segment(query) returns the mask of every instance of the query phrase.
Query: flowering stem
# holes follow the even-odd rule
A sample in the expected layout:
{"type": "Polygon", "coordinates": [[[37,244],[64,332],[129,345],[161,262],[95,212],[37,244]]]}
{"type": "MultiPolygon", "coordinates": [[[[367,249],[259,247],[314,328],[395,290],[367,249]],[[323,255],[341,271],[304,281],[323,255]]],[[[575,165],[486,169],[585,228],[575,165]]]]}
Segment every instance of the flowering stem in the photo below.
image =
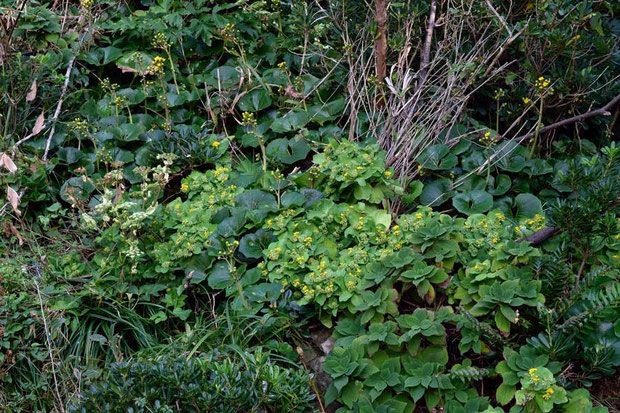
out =
{"type": "Polygon", "coordinates": [[[540,131],[542,128],[542,119],[543,109],[544,97],[541,97],[540,102],[538,119],[533,140],[532,145],[529,156],[531,159],[534,155],[537,147],[538,142],[538,138],[540,131]]]}

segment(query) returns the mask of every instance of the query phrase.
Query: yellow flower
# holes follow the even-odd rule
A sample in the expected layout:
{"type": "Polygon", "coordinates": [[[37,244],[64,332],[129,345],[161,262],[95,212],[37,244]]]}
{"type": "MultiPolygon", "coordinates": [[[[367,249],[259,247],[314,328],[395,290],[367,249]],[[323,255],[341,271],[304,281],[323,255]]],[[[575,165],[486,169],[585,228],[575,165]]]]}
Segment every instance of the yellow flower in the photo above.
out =
{"type": "Polygon", "coordinates": [[[533,368],[529,369],[529,374],[532,375],[537,372],[537,368],[533,368]]]}
{"type": "Polygon", "coordinates": [[[388,178],[391,177],[392,173],[391,171],[385,171],[384,175],[388,178]]]}
{"type": "Polygon", "coordinates": [[[531,101],[532,100],[527,97],[526,97],[522,99],[524,104],[527,105],[531,102],[531,101]]]}
{"type": "Polygon", "coordinates": [[[218,141],[214,141],[211,145],[212,147],[217,148],[220,146],[220,142],[218,141]]]}
{"type": "Polygon", "coordinates": [[[554,393],[554,390],[552,388],[548,388],[542,396],[543,399],[548,400],[549,400],[554,393]]]}
{"type": "Polygon", "coordinates": [[[188,192],[189,188],[189,185],[187,183],[183,183],[181,186],[181,191],[184,192],[188,192]]]}

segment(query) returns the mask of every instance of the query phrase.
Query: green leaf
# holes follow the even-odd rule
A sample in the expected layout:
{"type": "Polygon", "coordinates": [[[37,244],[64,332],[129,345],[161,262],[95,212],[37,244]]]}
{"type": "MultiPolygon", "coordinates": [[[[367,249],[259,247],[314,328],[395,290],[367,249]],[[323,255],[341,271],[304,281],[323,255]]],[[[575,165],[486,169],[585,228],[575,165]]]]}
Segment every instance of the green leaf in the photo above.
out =
{"type": "Polygon", "coordinates": [[[350,408],[352,408],[354,404],[358,400],[361,393],[362,383],[355,381],[350,383],[345,386],[342,392],[341,397],[342,402],[350,408]]]}
{"type": "Polygon", "coordinates": [[[452,201],[453,205],[458,211],[467,215],[486,212],[492,208],[493,204],[493,197],[487,192],[480,190],[475,190],[465,193],[460,193],[455,196],[452,201]]]}
{"type": "Polygon", "coordinates": [[[438,145],[433,145],[425,149],[418,158],[418,163],[424,168],[433,170],[450,169],[454,167],[458,162],[456,155],[450,153],[450,150],[448,146],[443,144],[436,144],[438,145]]]}
{"type": "Polygon", "coordinates": [[[453,193],[452,188],[452,182],[448,179],[439,179],[434,181],[427,185],[425,185],[420,195],[420,203],[426,206],[436,206],[441,204],[447,200],[451,195],[453,193]]]}
{"type": "Polygon", "coordinates": [[[292,164],[306,158],[311,149],[307,143],[303,138],[298,137],[291,139],[285,139],[283,138],[274,140],[269,143],[266,150],[268,157],[272,158],[284,164],[292,164]]]}
{"type": "Polygon", "coordinates": [[[283,117],[277,118],[271,123],[271,128],[274,132],[278,133],[289,132],[297,130],[301,128],[306,125],[309,120],[309,116],[307,112],[298,111],[300,112],[290,112],[284,115],[283,117]]]}
{"type": "Polygon", "coordinates": [[[516,391],[516,386],[512,385],[501,384],[496,391],[496,400],[502,405],[506,405],[512,400],[514,396],[516,391]]]}
{"type": "Polygon", "coordinates": [[[249,112],[255,112],[259,111],[268,107],[272,104],[272,100],[267,90],[261,88],[252,91],[244,95],[238,102],[238,106],[239,110],[249,112]]]}
{"type": "Polygon", "coordinates": [[[518,219],[525,218],[530,218],[537,214],[542,214],[543,211],[541,201],[534,195],[527,193],[517,195],[515,199],[515,203],[517,211],[514,217],[518,219]]]}
{"type": "Polygon", "coordinates": [[[231,276],[228,263],[221,261],[215,264],[208,277],[208,285],[215,289],[225,289],[231,286],[234,281],[231,276]]]}
{"type": "Polygon", "coordinates": [[[262,229],[259,230],[251,234],[247,234],[241,238],[239,245],[239,251],[247,258],[262,258],[262,252],[275,238],[273,234],[262,229]]]}

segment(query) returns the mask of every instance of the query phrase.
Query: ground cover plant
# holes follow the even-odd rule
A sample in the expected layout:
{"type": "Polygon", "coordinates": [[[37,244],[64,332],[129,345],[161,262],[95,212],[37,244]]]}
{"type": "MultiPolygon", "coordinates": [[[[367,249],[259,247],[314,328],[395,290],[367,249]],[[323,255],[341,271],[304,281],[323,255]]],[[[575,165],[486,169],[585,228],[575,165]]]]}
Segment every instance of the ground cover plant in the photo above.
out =
{"type": "Polygon", "coordinates": [[[618,114],[620,107],[617,4],[604,1],[548,0],[518,4],[488,1],[213,1],[94,1],[0,0],[0,355],[0,405],[6,412],[288,412],[614,412],[619,408],[620,323],[618,319],[620,251],[618,114]]]}

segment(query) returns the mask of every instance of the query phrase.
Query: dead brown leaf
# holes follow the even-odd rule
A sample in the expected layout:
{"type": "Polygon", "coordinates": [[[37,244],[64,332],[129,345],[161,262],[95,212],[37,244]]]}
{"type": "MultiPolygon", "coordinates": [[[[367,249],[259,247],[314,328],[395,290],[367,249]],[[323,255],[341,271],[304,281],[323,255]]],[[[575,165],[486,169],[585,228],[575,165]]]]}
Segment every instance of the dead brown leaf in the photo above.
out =
{"type": "Polygon", "coordinates": [[[30,89],[26,97],[26,101],[28,102],[32,102],[36,97],[37,93],[37,83],[36,79],[35,79],[32,84],[30,89]]]}
{"type": "Polygon", "coordinates": [[[7,169],[10,173],[14,173],[17,171],[17,167],[13,161],[6,153],[2,152],[1,154],[0,152],[0,166],[2,166],[7,169]]]}
{"type": "Polygon", "coordinates": [[[123,73],[136,73],[142,75],[151,75],[154,73],[153,72],[148,70],[142,71],[140,71],[136,69],[130,67],[124,66],[117,64],[117,66],[121,71],[123,73]]]}
{"type": "Polygon", "coordinates": [[[18,194],[14,189],[9,186],[7,186],[7,197],[14,211],[17,215],[21,215],[21,211],[19,209],[19,204],[20,198],[18,194]]]}
{"type": "Polygon", "coordinates": [[[18,240],[18,242],[20,246],[23,245],[23,239],[21,235],[17,229],[12,223],[8,222],[8,224],[10,231],[18,240]]]}
{"type": "Polygon", "coordinates": [[[39,116],[38,116],[34,126],[33,128],[32,135],[34,136],[40,133],[44,126],[45,119],[44,115],[44,111],[43,110],[39,116]]]}

